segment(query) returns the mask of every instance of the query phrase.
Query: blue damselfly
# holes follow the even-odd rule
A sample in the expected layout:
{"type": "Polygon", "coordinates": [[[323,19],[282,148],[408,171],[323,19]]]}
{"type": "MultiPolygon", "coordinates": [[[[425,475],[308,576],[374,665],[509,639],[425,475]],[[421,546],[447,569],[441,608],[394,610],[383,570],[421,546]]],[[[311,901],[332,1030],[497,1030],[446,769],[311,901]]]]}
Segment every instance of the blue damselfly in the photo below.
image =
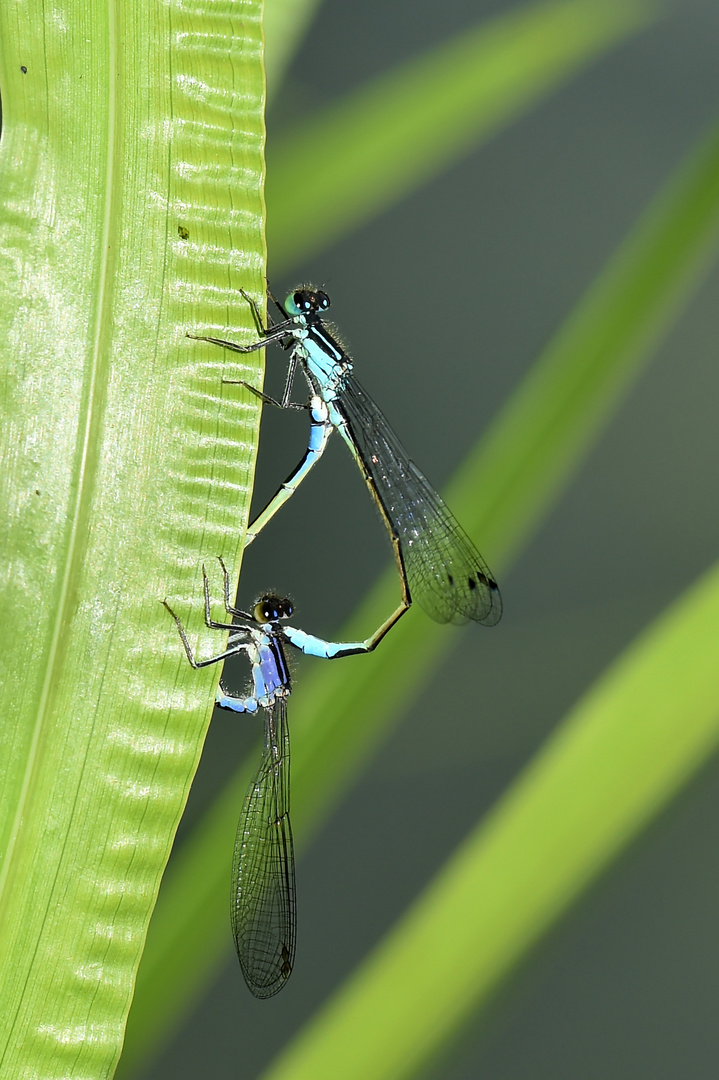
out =
{"type": "Polygon", "coordinates": [[[282,399],[276,400],[242,380],[235,380],[269,404],[284,408],[308,408],[311,419],[310,439],[304,456],[261,513],[249,526],[246,543],[250,544],[320,459],[332,431],[337,429],[357,463],[389,533],[401,581],[402,603],[374,634],[377,642],[404,613],[414,598],[437,622],[463,623],[471,619],[489,626],[498,623],[502,610],[500,594],[491,571],[441,498],[409,457],[380,410],[353,375],[353,361],[322,317],[331,303],[326,293],[310,285],[294,289],[283,305],[271,296],[283,319],[265,330],[258,307],[245,291],[240,291],[252,308],[260,339],[245,346],[217,337],[188,335],[242,353],[248,353],[275,342],[292,349],[282,399]],[[311,392],[308,405],[291,402],[292,385],[299,362],[311,392]]]}
{"type": "Polygon", "coordinates": [[[230,624],[213,621],[208,578],[203,566],[205,621],[208,628],[229,631],[227,647],[220,655],[197,661],[182,623],[165,599],[163,603],[175,621],[190,664],[198,670],[244,652],[251,662],[253,683],[251,693],[240,697],[228,692],[221,680],[216,699],[217,706],[239,713],[264,714],[264,747],[260,764],[249,787],[238,827],[233,860],[231,894],[231,923],[239,961],[249,990],[258,998],[272,997],[283,987],[291,973],[295,958],[296,936],[296,902],[294,857],[290,813],[290,745],[286,705],[292,685],[284,647],[289,644],[306,654],[329,659],[371,651],[377,643],[371,640],[341,643],[329,642],[284,624],[293,612],[291,601],[271,594],[262,595],[249,613],[233,606],[230,601],[230,579],[224,563],[220,558],[224,579],[224,607],[233,620],[230,624]]]}

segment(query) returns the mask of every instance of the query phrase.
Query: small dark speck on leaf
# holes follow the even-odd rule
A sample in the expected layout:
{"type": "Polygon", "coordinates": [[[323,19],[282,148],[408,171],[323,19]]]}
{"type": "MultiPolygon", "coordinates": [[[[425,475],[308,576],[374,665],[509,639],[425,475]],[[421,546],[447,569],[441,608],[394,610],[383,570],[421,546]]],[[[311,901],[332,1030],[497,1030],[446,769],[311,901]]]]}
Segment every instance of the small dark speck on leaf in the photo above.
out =
{"type": "Polygon", "coordinates": [[[182,225],[178,225],[178,234],[181,239],[185,241],[189,239],[189,230],[182,225]]]}
{"type": "Polygon", "coordinates": [[[20,69],[23,74],[26,74],[27,72],[27,68],[25,65],[21,65],[20,69]]]}
{"type": "Polygon", "coordinates": [[[38,497],[41,493],[39,489],[35,489],[35,493],[38,497]]]}

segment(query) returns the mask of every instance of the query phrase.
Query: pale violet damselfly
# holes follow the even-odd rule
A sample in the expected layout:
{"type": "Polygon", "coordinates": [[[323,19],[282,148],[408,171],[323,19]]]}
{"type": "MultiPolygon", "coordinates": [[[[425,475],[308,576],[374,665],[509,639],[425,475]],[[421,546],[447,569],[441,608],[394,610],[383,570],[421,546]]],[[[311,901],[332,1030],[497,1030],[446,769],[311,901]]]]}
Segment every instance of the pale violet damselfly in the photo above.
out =
{"type": "Polygon", "coordinates": [[[296,288],[282,305],[269,294],[283,317],[282,321],[265,329],[257,305],[247,293],[240,291],[251,307],[261,339],[246,346],[212,336],[187,335],[241,353],[249,353],[275,342],[292,349],[283,395],[279,402],[242,380],[226,380],[240,383],[269,404],[284,408],[308,408],[311,419],[310,440],[301,460],[264,509],[250,525],[245,543],[249,544],[297,488],[322,455],[333,430],[337,429],[354,457],[388,530],[400,576],[402,597],[399,607],[374,634],[375,644],[406,611],[414,598],[435,621],[461,623],[472,620],[491,627],[499,621],[503,608],[495,577],[442,499],[407,454],[377,405],[353,376],[353,361],[322,317],[330,305],[329,297],[321,290],[309,285],[296,288]],[[298,362],[303,370],[311,394],[308,406],[290,401],[298,362]]]}
{"type": "Polygon", "coordinates": [[[240,713],[264,714],[264,747],[260,764],[249,787],[238,826],[233,859],[231,891],[231,922],[236,949],[245,980],[254,997],[270,998],[285,985],[294,965],[296,942],[296,903],[293,841],[290,820],[290,745],[286,703],[291,691],[291,679],[284,647],[289,644],[306,654],[330,659],[372,651],[376,644],[373,640],[340,643],[329,642],[283,623],[293,612],[291,601],[271,594],[262,596],[248,613],[231,605],[229,577],[224,563],[220,558],[224,579],[224,607],[233,620],[230,624],[213,621],[208,578],[203,566],[205,624],[212,629],[229,631],[227,646],[221,654],[204,660],[196,659],[182,623],[166,600],[162,602],[175,621],[190,664],[198,670],[244,652],[250,658],[253,687],[247,696],[235,696],[220,683],[216,699],[218,707],[240,713]]]}

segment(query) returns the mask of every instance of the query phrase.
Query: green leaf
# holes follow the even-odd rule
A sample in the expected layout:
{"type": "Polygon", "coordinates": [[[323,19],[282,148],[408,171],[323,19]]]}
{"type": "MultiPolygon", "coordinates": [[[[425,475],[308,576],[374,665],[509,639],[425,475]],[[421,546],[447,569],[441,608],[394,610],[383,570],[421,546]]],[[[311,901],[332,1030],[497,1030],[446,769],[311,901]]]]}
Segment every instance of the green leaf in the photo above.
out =
{"type": "Polygon", "coordinates": [[[264,15],[265,49],[265,60],[268,96],[272,96],[276,89],[281,83],[286,69],[315,15],[320,0],[265,0],[264,15]]]}
{"type": "MultiPolygon", "coordinates": [[[[689,291],[716,251],[719,222],[719,134],[713,133],[665,188],[528,376],[462,470],[450,493],[450,503],[495,568],[507,566],[554,504],[649,355],[649,350],[678,314],[689,291]]],[[[374,655],[309,669],[292,698],[293,760],[293,822],[300,847],[386,733],[397,713],[428,680],[454,642],[454,631],[434,625],[414,609],[403,619],[374,655]]],[[[226,880],[237,814],[249,773],[238,774],[204,822],[188,840],[165,881],[151,929],[128,1031],[128,1050],[136,1059],[155,1041],[211,969],[226,931],[226,880]]],[[[343,635],[349,639],[362,636],[393,608],[398,588],[394,572],[376,589],[343,635]]]]}
{"type": "MultiPolygon", "coordinates": [[[[658,341],[681,312],[689,293],[719,248],[719,128],[708,137],[670,181],[541,356],[458,473],[447,499],[492,566],[503,571],[525,546],[581,464],[658,341]]],[[[454,632],[431,622],[413,607],[373,656],[342,665],[316,666],[293,695],[293,818],[301,841],[335,801],[386,732],[397,711],[427,681],[453,646],[454,632]]],[[[394,574],[388,574],[341,635],[350,640],[362,635],[393,607],[398,588],[394,574]]]]}
{"type": "Polygon", "coordinates": [[[719,743],[719,687],[716,676],[719,615],[719,569],[718,565],[642,635],[581,700],[497,806],[465,842],[387,938],[263,1074],[263,1080],[328,1080],[341,1074],[344,1080],[399,1080],[410,1077],[435,1056],[533,944],[694,773],[719,743]]]}
{"type": "MultiPolygon", "coordinates": [[[[229,324],[238,284],[264,292],[263,175],[264,121],[260,2],[244,0],[239,39],[236,2],[199,0],[186,9],[138,0],[118,6],[59,0],[49,7],[23,0],[0,8],[0,80],[4,101],[0,155],[0,282],[2,529],[2,702],[0,866],[0,1056],[4,1076],[93,1077],[112,1075],[146,929],[210,716],[213,674],[191,672],[161,599],[168,595],[184,615],[185,597],[195,598],[200,561],[221,551],[237,566],[240,520],[246,515],[254,466],[258,411],[254,401],[221,384],[222,356],[187,339],[186,331],[229,324]]],[[[253,355],[245,371],[260,379],[259,360],[253,355]]]]}
{"type": "Polygon", "coordinates": [[[657,18],[659,6],[647,0],[555,0],[530,5],[487,21],[394,70],[278,138],[268,150],[268,236],[273,275],[322,248],[403,197],[520,115],[602,53],[657,18]]]}

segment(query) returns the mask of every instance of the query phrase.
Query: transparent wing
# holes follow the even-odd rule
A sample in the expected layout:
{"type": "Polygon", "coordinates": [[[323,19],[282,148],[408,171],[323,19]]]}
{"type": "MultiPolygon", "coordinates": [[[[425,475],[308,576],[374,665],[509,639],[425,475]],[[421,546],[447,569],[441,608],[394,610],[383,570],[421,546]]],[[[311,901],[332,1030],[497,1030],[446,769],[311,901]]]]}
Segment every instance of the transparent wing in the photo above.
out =
{"type": "Polygon", "coordinates": [[[411,595],[433,619],[439,622],[463,623],[472,620],[491,626],[499,621],[502,611],[500,594],[492,573],[445,503],[409,457],[378,407],[353,376],[349,376],[337,405],[345,417],[348,427],[347,434],[372,479],[385,511],[400,542],[411,595]]]}
{"type": "Polygon", "coordinates": [[[293,844],[289,813],[289,776],[290,754],[286,699],[280,696],[271,707],[265,710],[265,746],[261,763],[247,794],[237,833],[233,863],[231,907],[232,928],[240,964],[249,989],[258,998],[270,998],[283,987],[292,972],[296,946],[296,901],[293,844]]]}

